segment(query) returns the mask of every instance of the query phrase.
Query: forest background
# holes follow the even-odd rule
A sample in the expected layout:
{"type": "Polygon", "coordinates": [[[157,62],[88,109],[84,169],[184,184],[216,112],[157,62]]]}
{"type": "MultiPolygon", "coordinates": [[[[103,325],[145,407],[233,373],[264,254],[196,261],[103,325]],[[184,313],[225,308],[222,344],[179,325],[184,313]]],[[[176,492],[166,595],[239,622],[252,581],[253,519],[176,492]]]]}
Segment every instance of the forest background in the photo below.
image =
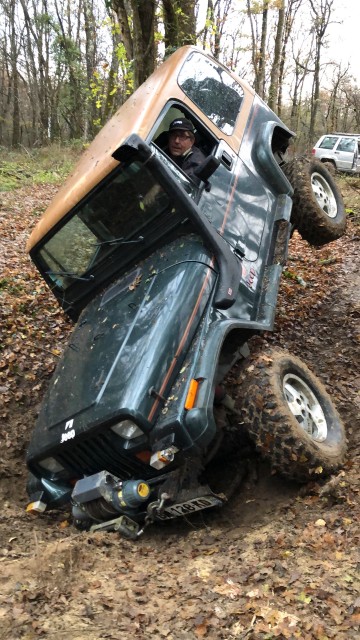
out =
{"type": "Polygon", "coordinates": [[[297,153],[308,152],[321,134],[331,131],[360,132],[360,90],[350,62],[341,53],[351,42],[345,37],[334,42],[334,26],[350,16],[340,9],[352,0],[267,0],[31,0],[0,0],[0,148],[37,148],[57,142],[66,143],[80,140],[80,146],[90,140],[124,101],[166,57],[182,44],[195,44],[209,52],[246,80],[297,135],[295,149],[297,153]]]}
{"type": "Polygon", "coordinates": [[[0,470],[0,640],[135,640],[353,640],[360,638],[360,500],[360,379],[358,366],[360,345],[360,186],[358,176],[337,176],[348,216],[347,233],[337,241],[316,250],[294,233],[279,295],[275,331],[256,339],[253,350],[276,345],[304,359],[330,391],[343,420],[349,440],[349,458],[343,470],[324,484],[317,481],[302,487],[271,473],[266,463],[251,459],[247,478],[228,504],[218,511],[210,509],[189,518],[154,527],[136,544],[110,533],[91,534],[71,529],[70,514],[47,512],[37,519],[27,512],[25,453],[45,389],[73,328],[24,252],[28,235],[82,149],[133,90],[172,50],[189,41],[203,47],[248,80],[297,134],[296,151],[307,152],[319,135],[328,130],[360,131],[360,91],[344,53],[350,42],[335,39],[338,19],[353,19],[353,28],[359,27],[354,15],[339,11],[347,3],[360,12],[358,0],[217,1],[163,0],[110,0],[0,0],[0,407],[1,429],[0,470]]]}

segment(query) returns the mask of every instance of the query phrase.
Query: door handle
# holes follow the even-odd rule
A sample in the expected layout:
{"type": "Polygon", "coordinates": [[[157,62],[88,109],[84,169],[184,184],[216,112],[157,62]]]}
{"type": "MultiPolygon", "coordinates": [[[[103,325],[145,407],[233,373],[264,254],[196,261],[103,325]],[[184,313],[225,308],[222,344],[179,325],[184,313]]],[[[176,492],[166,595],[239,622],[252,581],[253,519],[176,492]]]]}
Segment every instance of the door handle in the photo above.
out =
{"type": "Polygon", "coordinates": [[[227,169],[231,169],[233,162],[233,161],[230,155],[225,151],[223,151],[223,152],[221,155],[221,159],[222,163],[226,166],[227,169]]]}

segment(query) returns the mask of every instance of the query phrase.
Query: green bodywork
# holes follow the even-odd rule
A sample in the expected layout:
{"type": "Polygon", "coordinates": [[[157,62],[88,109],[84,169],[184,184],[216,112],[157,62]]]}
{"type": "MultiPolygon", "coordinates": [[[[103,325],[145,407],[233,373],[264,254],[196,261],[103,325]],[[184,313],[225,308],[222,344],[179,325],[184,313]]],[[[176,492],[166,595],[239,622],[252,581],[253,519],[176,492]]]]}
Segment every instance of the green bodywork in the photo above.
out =
{"type": "MultiPolygon", "coordinates": [[[[90,475],[105,469],[120,478],[150,478],[160,473],[135,455],[145,450],[154,451],[173,445],[180,451],[176,465],[185,457],[198,456],[212,443],[217,431],[213,413],[214,388],[230,365],[237,350],[257,331],[272,330],[280,276],[290,234],[291,188],[274,157],[271,145],[275,129],[290,133],[260,100],[256,98],[257,128],[244,142],[239,156],[232,154],[230,167],[221,162],[223,150],[220,144],[216,154],[220,163],[206,187],[189,187],[186,191],[178,176],[161,157],[157,148],[132,135],[113,156],[120,161],[119,168],[86,199],[90,203],[105,187],[111,190],[112,181],[119,180],[118,199],[121,203],[121,171],[135,164],[146,172],[149,189],[156,184],[162,195],[162,203],[149,220],[144,216],[144,200],[140,199],[141,224],[135,223],[124,237],[92,242],[90,254],[77,255],[77,272],[66,272],[48,259],[54,241],[48,237],[31,252],[33,258],[66,311],[77,323],[45,397],[27,456],[28,465],[34,475],[55,483],[90,475]],[[130,419],[141,428],[144,435],[129,441],[118,438],[110,427],[124,419],[130,419]],[[200,382],[195,406],[187,411],[184,406],[191,378],[200,382]],[[58,475],[39,466],[42,460],[53,456],[67,471],[58,475]],[[74,436],[63,438],[70,424],[74,436]]],[[[74,213],[92,220],[85,201],[74,213]]]]}

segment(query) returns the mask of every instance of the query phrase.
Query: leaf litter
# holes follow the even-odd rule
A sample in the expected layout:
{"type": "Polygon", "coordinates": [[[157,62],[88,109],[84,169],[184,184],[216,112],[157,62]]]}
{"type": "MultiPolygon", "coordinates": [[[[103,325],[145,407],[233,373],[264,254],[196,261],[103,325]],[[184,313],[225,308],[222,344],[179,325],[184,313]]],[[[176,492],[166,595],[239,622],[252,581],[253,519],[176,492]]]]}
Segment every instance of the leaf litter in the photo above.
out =
{"type": "Polygon", "coordinates": [[[2,502],[2,521],[0,533],[0,639],[133,640],[251,639],[352,640],[360,636],[359,559],[360,540],[359,517],[360,470],[359,459],[360,358],[359,203],[357,192],[346,180],[341,182],[349,217],[347,236],[321,249],[312,249],[296,235],[292,238],[288,262],[280,290],[275,331],[253,339],[252,349],[261,351],[266,344],[276,344],[301,357],[320,378],[333,397],[347,429],[350,455],[343,471],[326,481],[320,480],[301,486],[270,474],[267,464],[253,459],[253,468],[226,507],[154,527],[136,543],[121,539],[114,533],[81,534],[69,526],[69,512],[47,513],[38,518],[26,513],[26,472],[24,462],[26,448],[44,391],[68,338],[71,326],[35,270],[25,252],[25,243],[34,222],[32,211],[44,209],[55,192],[55,186],[27,187],[2,196],[0,212],[0,328],[0,413],[2,420],[2,445],[0,453],[0,494],[2,502]]]}

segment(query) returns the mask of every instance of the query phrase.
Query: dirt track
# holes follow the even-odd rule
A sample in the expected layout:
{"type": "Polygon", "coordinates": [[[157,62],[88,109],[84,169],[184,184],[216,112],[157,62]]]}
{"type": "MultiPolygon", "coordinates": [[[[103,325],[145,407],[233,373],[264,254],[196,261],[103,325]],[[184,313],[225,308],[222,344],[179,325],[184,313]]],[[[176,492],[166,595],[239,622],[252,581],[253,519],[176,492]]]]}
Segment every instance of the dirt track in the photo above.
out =
{"type": "Polygon", "coordinates": [[[253,349],[261,349],[264,343],[277,344],[303,358],[331,392],[347,429],[349,440],[349,459],[342,473],[329,483],[313,483],[303,487],[271,475],[266,464],[256,460],[236,496],[221,510],[197,514],[193,519],[150,528],[136,544],[119,538],[116,534],[90,534],[76,532],[69,524],[67,513],[49,514],[36,518],[26,514],[24,454],[42,392],[68,334],[68,326],[40,284],[23,253],[23,244],[32,223],[31,207],[49,198],[46,190],[35,192],[25,191],[4,197],[0,213],[3,271],[5,281],[1,321],[3,349],[0,370],[2,433],[0,489],[2,516],[0,535],[0,636],[1,640],[45,638],[52,640],[148,639],[189,640],[200,638],[233,640],[283,638],[354,640],[360,637],[359,478],[360,340],[360,290],[359,225],[350,224],[346,237],[316,252],[297,237],[292,240],[288,265],[280,295],[275,333],[254,340],[253,349]]]}

